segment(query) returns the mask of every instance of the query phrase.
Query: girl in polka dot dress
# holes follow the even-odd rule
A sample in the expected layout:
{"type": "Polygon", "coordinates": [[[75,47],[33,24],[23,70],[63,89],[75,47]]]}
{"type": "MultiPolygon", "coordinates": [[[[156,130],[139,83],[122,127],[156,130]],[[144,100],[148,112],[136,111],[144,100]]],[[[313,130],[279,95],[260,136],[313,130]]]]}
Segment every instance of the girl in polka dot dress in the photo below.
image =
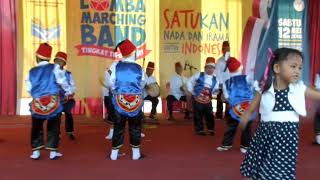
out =
{"type": "Polygon", "coordinates": [[[305,96],[319,100],[320,98],[320,93],[310,88],[306,87],[300,79],[301,75],[303,57],[300,51],[293,49],[285,48],[281,48],[272,53],[271,51],[271,58],[267,70],[263,79],[261,88],[257,93],[250,107],[247,111],[241,118],[242,126],[245,126],[250,116],[258,105],[260,105],[259,112],[261,116],[261,122],[253,138],[252,139],[244,160],[241,165],[240,170],[241,174],[249,180],[294,180],[296,175],[296,168],[298,144],[299,115],[306,116],[305,100],[305,96]]]}

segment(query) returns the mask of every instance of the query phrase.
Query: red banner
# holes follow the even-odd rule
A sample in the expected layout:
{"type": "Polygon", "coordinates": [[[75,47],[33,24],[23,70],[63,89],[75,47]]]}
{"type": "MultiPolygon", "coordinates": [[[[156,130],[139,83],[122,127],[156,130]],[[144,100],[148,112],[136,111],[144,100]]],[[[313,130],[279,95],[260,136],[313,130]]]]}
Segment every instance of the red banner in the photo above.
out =
{"type": "MultiPolygon", "coordinates": [[[[116,60],[118,60],[122,58],[121,53],[117,51],[115,52],[113,48],[108,48],[102,47],[95,45],[76,45],[78,46],[74,46],[78,49],[78,56],[94,56],[108,58],[116,60]]],[[[138,47],[136,52],[137,58],[138,59],[143,58],[150,53],[151,50],[147,50],[146,48],[146,44],[144,43],[142,46],[138,47]]]]}

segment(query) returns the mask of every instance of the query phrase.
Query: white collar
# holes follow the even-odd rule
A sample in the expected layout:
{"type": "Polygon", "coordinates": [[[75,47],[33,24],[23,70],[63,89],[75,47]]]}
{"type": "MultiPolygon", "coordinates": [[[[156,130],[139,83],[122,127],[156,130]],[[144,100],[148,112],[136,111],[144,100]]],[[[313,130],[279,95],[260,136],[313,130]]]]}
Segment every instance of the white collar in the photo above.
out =
{"type": "Polygon", "coordinates": [[[134,53],[130,56],[122,59],[121,61],[126,62],[136,63],[135,62],[136,59],[135,58],[135,53],[134,53]]]}
{"type": "Polygon", "coordinates": [[[37,66],[41,66],[49,64],[49,62],[47,61],[42,61],[38,63],[37,66]]]}

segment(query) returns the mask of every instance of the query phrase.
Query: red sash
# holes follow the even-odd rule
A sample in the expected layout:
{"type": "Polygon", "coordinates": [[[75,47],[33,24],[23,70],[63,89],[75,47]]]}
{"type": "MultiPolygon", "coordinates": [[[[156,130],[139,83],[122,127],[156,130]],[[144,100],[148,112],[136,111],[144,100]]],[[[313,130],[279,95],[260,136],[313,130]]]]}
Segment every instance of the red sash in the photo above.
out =
{"type": "Polygon", "coordinates": [[[36,114],[40,115],[44,115],[44,116],[48,115],[52,113],[58,109],[60,104],[60,99],[59,95],[48,95],[50,96],[45,96],[37,98],[34,98],[31,103],[31,110],[36,114]]]}
{"type": "Polygon", "coordinates": [[[202,91],[199,96],[195,97],[195,100],[200,103],[202,104],[206,104],[211,103],[212,98],[211,93],[209,88],[205,87],[202,91]]]}

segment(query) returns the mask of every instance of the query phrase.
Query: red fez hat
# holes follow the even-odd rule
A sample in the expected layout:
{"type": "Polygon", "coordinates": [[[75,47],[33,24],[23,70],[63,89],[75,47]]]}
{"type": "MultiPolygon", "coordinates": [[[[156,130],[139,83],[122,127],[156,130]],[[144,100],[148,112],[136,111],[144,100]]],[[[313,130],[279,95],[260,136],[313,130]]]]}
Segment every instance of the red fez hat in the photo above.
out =
{"type": "Polygon", "coordinates": [[[211,57],[207,57],[206,61],[205,66],[209,66],[210,65],[215,67],[215,58],[211,57]]]}
{"type": "Polygon", "coordinates": [[[124,58],[129,56],[136,50],[136,46],[129,40],[127,39],[121,42],[115,47],[115,51],[117,51],[118,47],[119,48],[122,55],[123,58],[124,56],[124,58]]]}
{"type": "Polygon", "coordinates": [[[66,62],[67,62],[67,54],[63,52],[57,52],[55,58],[56,59],[60,59],[66,62]]]}
{"type": "Polygon", "coordinates": [[[148,62],[147,69],[154,69],[155,64],[152,62],[148,62]]]}
{"type": "Polygon", "coordinates": [[[238,71],[238,70],[241,66],[241,62],[239,62],[236,58],[232,57],[230,57],[227,62],[226,64],[227,64],[228,69],[230,73],[234,73],[234,72],[238,71]]]}
{"type": "Polygon", "coordinates": [[[49,60],[51,58],[52,48],[48,43],[41,43],[38,48],[36,52],[36,56],[40,58],[40,59],[49,60]]]}
{"type": "Polygon", "coordinates": [[[222,45],[222,47],[229,47],[230,46],[228,41],[224,41],[222,45]]]}
{"type": "Polygon", "coordinates": [[[180,62],[176,62],[175,65],[175,67],[182,67],[181,63],[180,62]]]}

